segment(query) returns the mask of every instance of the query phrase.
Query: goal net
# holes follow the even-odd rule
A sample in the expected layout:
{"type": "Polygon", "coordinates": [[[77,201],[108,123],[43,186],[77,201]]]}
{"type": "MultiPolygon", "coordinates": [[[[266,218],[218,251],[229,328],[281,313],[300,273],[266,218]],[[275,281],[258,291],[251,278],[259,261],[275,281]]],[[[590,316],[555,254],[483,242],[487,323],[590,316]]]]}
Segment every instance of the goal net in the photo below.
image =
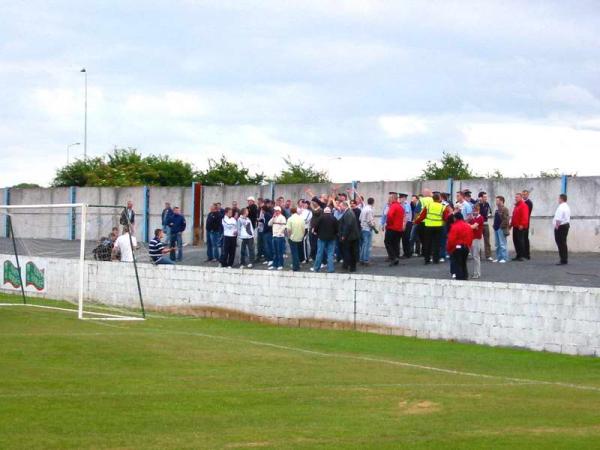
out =
{"type": "Polygon", "coordinates": [[[140,283],[137,259],[146,255],[146,250],[137,242],[135,225],[124,207],[77,204],[50,204],[46,205],[0,205],[0,256],[3,273],[0,289],[0,304],[7,306],[21,305],[42,308],[48,308],[73,312],[81,319],[120,320],[142,320],[145,316],[142,287],[140,283]]]}

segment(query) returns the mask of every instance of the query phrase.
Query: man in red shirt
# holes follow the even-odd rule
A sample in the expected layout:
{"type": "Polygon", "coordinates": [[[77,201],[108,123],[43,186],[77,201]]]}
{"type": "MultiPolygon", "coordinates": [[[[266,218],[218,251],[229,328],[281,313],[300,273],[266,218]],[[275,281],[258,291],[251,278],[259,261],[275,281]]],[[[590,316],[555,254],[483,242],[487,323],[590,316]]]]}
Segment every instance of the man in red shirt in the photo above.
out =
{"type": "Polygon", "coordinates": [[[465,222],[461,212],[454,213],[454,221],[448,234],[447,246],[447,250],[450,255],[452,264],[451,265],[455,272],[452,276],[459,280],[464,280],[468,279],[467,259],[469,253],[469,249],[472,244],[473,238],[473,231],[470,225],[465,222]]]}
{"type": "Polygon", "coordinates": [[[481,208],[479,203],[474,205],[473,210],[473,214],[471,218],[468,222],[473,230],[473,242],[471,248],[471,252],[473,256],[473,273],[472,278],[477,279],[481,277],[481,251],[483,246],[484,226],[484,217],[480,214],[481,208]]]}
{"type": "Polygon", "coordinates": [[[515,205],[511,220],[511,225],[513,229],[513,241],[516,253],[516,256],[511,260],[516,261],[523,261],[526,256],[526,248],[525,235],[528,231],[529,225],[529,209],[527,205],[524,201],[521,193],[515,193],[515,205]]]}
{"type": "Polygon", "coordinates": [[[403,235],[404,227],[404,216],[405,214],[403,206],[398,201],[398,194],[394,192],[390,192],[388,201],[389,205],[385,226],[385,232],[384,243],[390,262],[390,266],[398,265],[400,256],[400,243],[403,235]]]}

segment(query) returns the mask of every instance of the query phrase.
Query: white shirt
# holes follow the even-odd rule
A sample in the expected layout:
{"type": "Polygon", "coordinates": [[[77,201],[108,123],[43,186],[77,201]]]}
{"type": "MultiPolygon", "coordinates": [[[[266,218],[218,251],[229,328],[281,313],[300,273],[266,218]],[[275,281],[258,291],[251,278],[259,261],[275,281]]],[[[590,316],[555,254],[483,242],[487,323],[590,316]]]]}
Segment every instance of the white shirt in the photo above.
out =
{"type": "Polygon", "coordinates": [[[229,237],[233,237],[237,236],[238,230],[238,223],[236,219],[232,217],[225,216],[222,220],[222,223],[224,231],[223,235],[229,237]]]}
{"type": "Polygon", "coordinates": [[[299,212],[305,223],[305,229],[308,229],[310,225],[310,221],[311,221],[313,215],[311,210],[309,209],[304,208],[299,212]]]}
{"type": "Polygon", "coordinates": [[[570,223],[570,217],[571,215],[570,208],[566,202],[559,204],[556,210],[553,220],[553,225],[556,226],[558,221],[561,225],[570,223]]]}
{"type": "MultiPolygon", "coordinates": [[[[121,262],[133,262],[133,251],[131,247],[130,238],[128,232],[118,237],[115,242],[114,246],[120,250],[121,258],[121,262]]],[[[137,241],[135,236],[131,236],[131,241],[134,247],[137,247],[137,241]]]]}

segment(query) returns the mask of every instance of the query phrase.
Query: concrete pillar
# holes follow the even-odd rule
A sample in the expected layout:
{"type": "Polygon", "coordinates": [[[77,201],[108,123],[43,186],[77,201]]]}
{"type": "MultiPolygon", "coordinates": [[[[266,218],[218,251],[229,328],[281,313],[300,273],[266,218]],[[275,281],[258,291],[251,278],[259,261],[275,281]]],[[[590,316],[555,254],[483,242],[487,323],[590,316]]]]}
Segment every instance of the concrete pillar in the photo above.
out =
{"type": "MultiPolygon", "coordinates": [[[[9,238],[10,236],[10,231],[7,214],[3,216],[4,224],[3,228],[4,232],[4,237],[9,238]]],[[[10,205],[10,188],[6,187],[3,192],[4,192],[3,199],[3,204],[6,205],[10,205]]]]}
{"type": "MultiPolygon", "coordinates": [[[[76,220],[77,222],[76,213],[76,208],[70,208],[68,220],[69,221],[68,226],[68,240],[75,240],[76,236],[76,220]]],[[[77,188],[74,186],[69,186],[69,202],[73,204],[77,202],[77,188]]],[[[82,235],[82,239],[84,238],[82,235]]]]}

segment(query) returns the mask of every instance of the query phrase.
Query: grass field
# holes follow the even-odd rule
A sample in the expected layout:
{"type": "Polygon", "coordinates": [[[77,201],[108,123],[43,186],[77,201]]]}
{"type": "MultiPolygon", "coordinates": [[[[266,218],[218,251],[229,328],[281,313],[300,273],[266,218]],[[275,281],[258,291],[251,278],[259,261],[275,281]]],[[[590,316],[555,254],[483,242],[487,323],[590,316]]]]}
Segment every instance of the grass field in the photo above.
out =
{"type": "MultiPolygon", "coordinates": [[[[276,327],[262,324],[160,315],[143,322],[117,322],[79,321],[70,313],[12,306],[0,308],[0,448],[328,448],[416,448],[465,449],[600,448],[600,358],[573,357],[517,350],[351,332],[276,327]]],[[[0,294],[1,303],[15,298],[0,294]]]]}

